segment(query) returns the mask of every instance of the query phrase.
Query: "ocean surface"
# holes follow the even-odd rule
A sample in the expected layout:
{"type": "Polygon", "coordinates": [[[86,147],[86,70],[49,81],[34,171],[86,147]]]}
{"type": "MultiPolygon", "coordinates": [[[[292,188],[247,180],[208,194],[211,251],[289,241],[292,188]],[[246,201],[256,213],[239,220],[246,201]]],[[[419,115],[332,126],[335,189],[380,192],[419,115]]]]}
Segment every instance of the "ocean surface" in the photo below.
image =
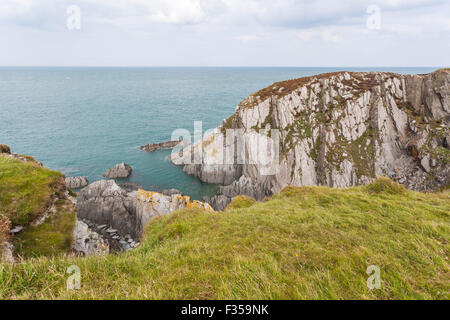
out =
{"type": "MultiPolygon", "coordinates": [[[[149,190],[159,191],[166,188],[176,188],[196,199],[215,193],[218,186],[205,184],[183,173],[181,167],[174,166],[167,158],[171,151],[144,152],[139,149],[140,145],[170,140],[172,132],[181,127],[193,131],[193,121],[203,121],[203,130],[214,128],[233,113],[238,103],[252,93],[277,81],[342,70],[342,68],[87,68],[1,67],[0,72],[0,142],[11,146],[14,152],[33,156],[49,168],[63,172],[67,176],[86,176],[90,182],[102,179],[102,174],[117,163],[125,162],[132,166],[134,171],[130,178],[123,180],[137,183],[149,190]]],[[[343,68],[348,71],[390,71],[400,73],[419,74],[431,72],[438,68],[343,68]]]]}

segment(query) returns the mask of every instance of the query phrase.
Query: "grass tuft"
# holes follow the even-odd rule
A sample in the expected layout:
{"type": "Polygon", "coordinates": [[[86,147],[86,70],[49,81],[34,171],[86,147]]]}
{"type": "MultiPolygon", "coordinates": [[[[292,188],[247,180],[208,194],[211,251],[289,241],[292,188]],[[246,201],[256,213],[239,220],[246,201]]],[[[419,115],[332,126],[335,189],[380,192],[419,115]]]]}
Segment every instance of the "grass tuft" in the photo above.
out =
{"type": "Polygon", "coordinates": [[[255,204],[256,202],[255,200],[249,197],[245,196],[236,196],[232,201],[227,207],[224,211],[236,209],[241,209],[248,208],[255,204]]]}
{"type": "Polygon", "coordinates": [[[375,182],[365,187],[363,189],[369,193],[374,193],[376,194],[385,193],[397,195],[403,195],[407,193],[408,191],[405,187],[385,177],[379,177],[375,182]]]}

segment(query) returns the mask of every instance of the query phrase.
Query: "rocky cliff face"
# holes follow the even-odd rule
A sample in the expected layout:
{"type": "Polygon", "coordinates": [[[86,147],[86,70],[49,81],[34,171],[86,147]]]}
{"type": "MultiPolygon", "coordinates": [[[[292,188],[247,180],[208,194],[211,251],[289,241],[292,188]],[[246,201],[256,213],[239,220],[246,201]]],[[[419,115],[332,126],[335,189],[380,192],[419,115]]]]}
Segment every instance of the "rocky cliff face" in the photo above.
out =
{"type": "Polygon", "coordinates": [[[117,233],[117,237],[128,235],[135,240],[139,240],[146,224],[154,217],[168,214],[179,209],[197,207],[212,211],[210,204],[195,201],[191,201],[189,197],[178,194],[173,194],[169,196],[155,192],[141,190],[135,191],[128,191],[118,186],[114,180],[102,180],[93,183],[80,191],[77,197],[77,214],[80,219],[86,219],[94,224],[98,226],[111,227],[111,232],[117,233]]]}
{"type": "Polygon", "coordinates": [[[390,73],[362,73],[342,72],[325,74],[277,83],[250,96],[239,104],[235,113],[211,134],[206,136],[202,142],[194,146],[194,158],[202,159],[200,163],[189,164],[191,149],[185,149],[182,154],[172,157],[173,162],[178,165],[185,164],[184,171],[206,182],[224,184],[217,196],[209,200],[216,209],[222,209],[235,195],[244,194],[261,201],[265,196],[277,193],[286,186],[324,185],[341,188],[373,182],[377,176],[387,176],[411,189],[426,191],[450,184],[450,69],[423,75],[402,75],[390,73]],[[258,143],[261,139],[272,140],[271,152],[280,154],[274,171],[267,173],[266,166],[248,160],[261,153],[258,143]],[[241,141],[236,143],[223,135],[230,129],[240,130],[243,134],[241,141]],[[247,161],[230,163],[222,159],[236,148],[235,159],[242,156],[247,161]],[[279,142],[269,132],[274,129],[279,130],[279,142]]]}

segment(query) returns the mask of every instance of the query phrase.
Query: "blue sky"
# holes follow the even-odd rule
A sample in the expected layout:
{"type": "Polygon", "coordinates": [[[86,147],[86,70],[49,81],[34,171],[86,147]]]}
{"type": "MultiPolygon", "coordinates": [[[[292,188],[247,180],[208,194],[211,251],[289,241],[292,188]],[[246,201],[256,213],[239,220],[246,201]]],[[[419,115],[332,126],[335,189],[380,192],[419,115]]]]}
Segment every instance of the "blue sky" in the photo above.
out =
{"type": "Polygon", "coordinates": [[[337,66],[450,66],[450,0],[317,0],[313,1],[299,0],[61,0],[0,0],[0,65],[5,66],[31,65],[36,66],[337,66]],[[80,8],[81,29],[67,29],[67,9],[71,4],[80,8]],[[367,21],[374,12],[366,9],[375,5],[380,11],[380,28],[368,28],[367,21]]]}

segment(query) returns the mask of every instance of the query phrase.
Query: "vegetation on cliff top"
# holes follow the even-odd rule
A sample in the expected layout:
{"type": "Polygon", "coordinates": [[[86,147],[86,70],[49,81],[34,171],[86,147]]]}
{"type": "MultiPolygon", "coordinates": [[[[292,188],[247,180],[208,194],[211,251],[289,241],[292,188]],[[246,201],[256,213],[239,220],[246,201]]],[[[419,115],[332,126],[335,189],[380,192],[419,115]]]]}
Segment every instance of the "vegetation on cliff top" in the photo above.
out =
{"type": "Polygon", "coordinates": [[[14,238],[15,254],[20,258],[49,257],[58,256],[72,253],[73,232],[76,220],[76,213],[74,207],[69,200],[58,200],[55,205],[55,213],[47,218],[43,223],[38,226],[31,226],[18,234],[14,238]]]}
{"type": "Polygon", "coordinates": [[[26,157],[27,161],[10,158],[0,154],[0,245],[9,238],[8,233],[11,228],[19,225],[26,228],[12,238],[18,256],[24,258],[42,256],[51,256],[63,253],[71,253],[72,233],[75,222],[75,214],[73,206],[63,200],[58,200],[55,205],[55,212],[40,225],[35,227],[29,225],[34,221],[42,216],[49,208],[55,199],[61,197],[65,186],[62,174],[42,167],[30,157],[26,157]]]}
{"type": "Polygon", "coordinates": [[[154,219],[146,228],[140,247],[130,252],[105,257],[34,259],[17,264],[0,266],[0,298],[74,298],[106,299],[121,298],[163,299],[438,299],[449,299],[449,284],[450,192],[425,194],[409,191],[387,179],[379,179],[376,183],[363,187],[356,187],[343,190],[320,187],[287,188],[281,193],[262,203],[255,203],[251,207],[231,208],[225,212],[210,213],[199,209],[188,209],[154,219]],[[81,270],[81,290],[66,291],[67,267],[77,265],[81,270]],[[377,265],[381,271],[381,289],[368,290],[366,283],[369,276],[366,271],[370,265],[377,265]]]}
{"type": "Polygon", "coordinates": [[[42,214],[48,208],[52,201],[53,197],[62,184],[64,187],[63,176],[61,173],[49,170],[40,166],[34,162],[25,162],[0,155],[0,215],[6,216],[10,220],[13,225],[27,225],[42,214]]]}

